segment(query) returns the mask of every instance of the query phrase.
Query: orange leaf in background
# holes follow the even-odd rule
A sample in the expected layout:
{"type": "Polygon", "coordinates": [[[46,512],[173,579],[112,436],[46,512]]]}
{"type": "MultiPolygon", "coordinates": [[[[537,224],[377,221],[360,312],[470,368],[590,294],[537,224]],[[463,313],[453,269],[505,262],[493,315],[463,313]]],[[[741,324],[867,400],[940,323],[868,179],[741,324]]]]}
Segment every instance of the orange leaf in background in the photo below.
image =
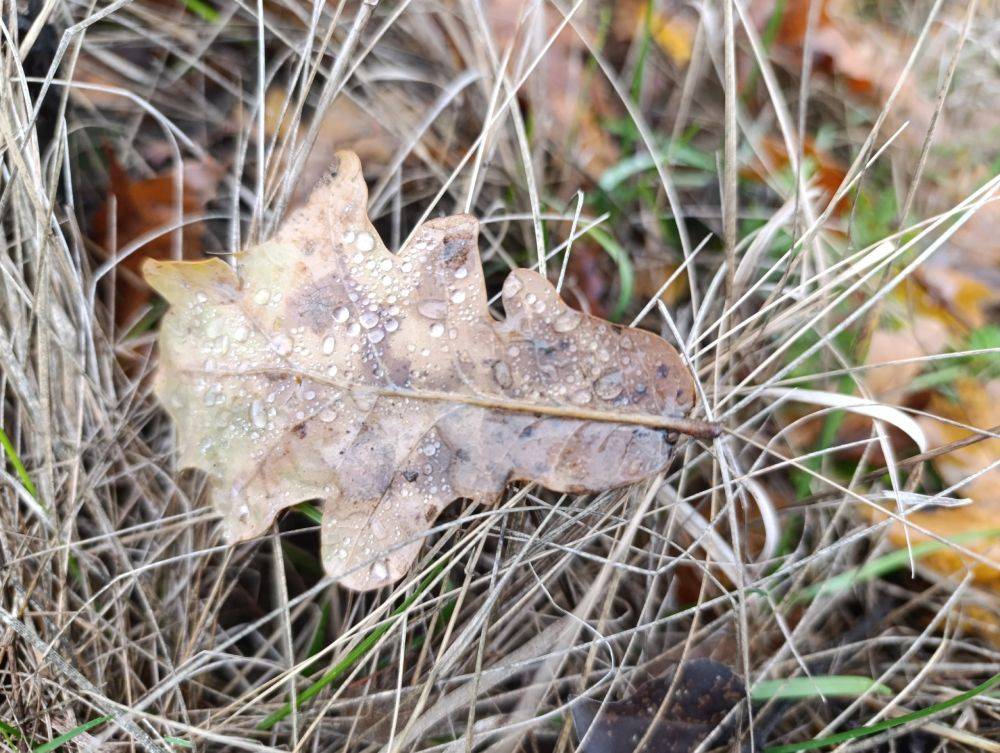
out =
{"type": "MultiPolygon", "coordinates": [[[[970,505],[916,512],[906,516],[911,522],[945,537],[952,537],[958,534],[1000,528],[1000,467],[994,467],[973,478],[1000,458],[1000,439],[988,439],[956,449],[933,460],[933,466],[947,485],[960,484],[954,495],[972,498],[970,505]]],[[[988,429],[1000,424],[1000,379],[983,384],[970,378],[957,381],[958,402],[954,403],[939,394],[933,397],[927,411],[941,418],[984,429],[988,429]]],[[[971,561],[948,548],[927,556],[923,563],[937,572],[950,575],[966,567],[971,568],[977,582],[995,589],[1000,588],[1000,569],[975,561],[971,561]]],[[[917,417],[931,447],[940,447],[967,437],[973,432],[931,417],[917,417]]],[[[965,542],[964,547],[1000,563],[1000,538],[992,537],[965,542]]],[[[894,522],[890,529],[890,538],[899,547],[906,546],[906,536],[901,524],[894,522]]],[[[909,538],[912,543],[931,540],[926,536],[912,529],[909,538]]]]}
{"type": "MultiPolygon", "coordinates": [[[[173,169],[146,179],[134,180],[123,167],[112,152],[108,149],[109,175],[108,199],[91,215],[90,238],[109,253],[117,253],[144,235],[176,226],[178,213],[175,177],[173,169]]],[[[150,291],[138,275],[142,263],[146,258],[167,259],[172,255],[174,232],[161,232],[121,261],[119,266],[127,272],[118,276],[116,311],[119,321],[123,321],[149,301],[150,291]]],[[[181,207],[183,216],[200,213],[215,195],[222,172],[218,164],[190,162],[184,165],[181,207]]],[[[189,259],[200,258],[205,229],[202,222],[184,225],[182,232],[183,257],[189,259]]]]}
{"type": "MultiPolygon", "coordinates": [[[[889,96],[904,69],[904,62],[915,40],[900,35],[887,25],[859,15],[859,3],[824,0],[787,0],[782,4],[766,0],[753,3],[751,14],[763,34],[775,13],[780,13],[781,22],[771,52],[774,59],[790,70],[801,70],[805,36],[812,3],[820,3],[810,41],[813,69],[842,82],[853,92],[864,95],[874,104],[881,105],[889,96]]],[[[900,136],[898,145],[908,147],[919,146],[934,111],[934,103],[922,94],[912,80],[905,80],[890,114],[892,128],[906,120],[911,124],[900,136]]]]}
{"type": "MultiPolygon", "coordinates": [[[[817,146],[812,138],[808,137],[803,142],[803,157],[813,164],[813,181],[830,197],[834,195],[846,177],[846,170],[835,157],[817,146]]],[[[791,164],[783,140],[777,136],[767,135],[761,139],[760,145],[764,158],[756,160],[742,170],[743,177],[764,182],[771,172],[787,170],[791,164]]],[[[846,197],[838,205],[837,210],[841,211],[845,207],[846,197]]]]}

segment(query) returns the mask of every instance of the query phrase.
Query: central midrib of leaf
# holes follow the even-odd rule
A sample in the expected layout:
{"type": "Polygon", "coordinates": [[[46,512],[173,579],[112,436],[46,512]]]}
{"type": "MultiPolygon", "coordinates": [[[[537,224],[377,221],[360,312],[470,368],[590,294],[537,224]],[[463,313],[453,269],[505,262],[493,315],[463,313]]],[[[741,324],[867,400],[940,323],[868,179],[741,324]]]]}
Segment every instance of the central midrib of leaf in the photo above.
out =
{"type": "Polygon", "coordinates": [[[362,390],[381,396],[468,405],[493,410],[549,416],[575,420],[632,425],[678,432],[702,439],[711,439],[719,436],[720,428],[718,424],[692,419],[644,413],[594,409],[565,405],[518,400],[492,395],[479,395],[457,392],[407,388],[399,386],[342,381],[324,374],[319,374],[288,367],[273,367],[241,370],[236,371],[187,369],[187,373],[204,375],[209,373],[214,377],[279,376],[288,379],[303,379],[345,391],[362,390]]]}

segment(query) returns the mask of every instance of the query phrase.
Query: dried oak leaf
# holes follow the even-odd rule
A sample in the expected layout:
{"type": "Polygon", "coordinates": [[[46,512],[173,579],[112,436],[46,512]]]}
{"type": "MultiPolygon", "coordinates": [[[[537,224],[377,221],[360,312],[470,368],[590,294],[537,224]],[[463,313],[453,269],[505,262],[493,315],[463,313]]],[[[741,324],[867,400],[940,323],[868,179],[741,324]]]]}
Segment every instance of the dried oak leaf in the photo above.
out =
{"type": "Polygon", "coordinates": [[[172,307],[162,322],[155,390],[175,421],[182,466],[200,468],[211,476],[211,498],[232,541],[263,534],[281,509],[310,498],[323,500],[322,548],[325,569],[347,586],[362,591],[390,584],[405,575],[438,513],[456,497],[493,503],[509,480],[532,480],[556,491],[587,492],[629,484],[662,470],[670,460],[677,431],[713,433],[703,424],[682,418],[694,402],[693,378],[674,349],[653,333],[616,326],[569,309],[544,277],[524,269],[513,270],[503,286],[504,322],[490,317],[477,246],[478,221],[464,214],[422,224],[398,255],[386,250],[365,214],[367,192],[357,156],[341,151],[332,172],[269,241],[238,255],[236,269],[217,259],[198,262],[146,262],[144,276],[172,307]]]}

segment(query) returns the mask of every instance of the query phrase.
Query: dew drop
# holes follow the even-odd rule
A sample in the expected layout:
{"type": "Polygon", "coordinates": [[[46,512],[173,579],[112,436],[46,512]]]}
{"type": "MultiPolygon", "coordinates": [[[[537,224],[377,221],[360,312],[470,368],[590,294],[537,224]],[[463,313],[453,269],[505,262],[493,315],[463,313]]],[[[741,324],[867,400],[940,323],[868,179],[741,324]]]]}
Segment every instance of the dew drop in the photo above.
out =
{"type": "Polygon", "coordinates": [[[507,297],[512,297],[518,294],[523,287],[523,284],[515,275],[511,274],[507,278],[503,286],[503,294],[507,297]]]}
{"type": "Polygon", "coordinates": [[[359,318],[360,324],[367,329],[373,329],[378,323],[379,319],[378,315],[370,311],[363,312],[359,318]]]}
{"type": "Polygon", "coordinates": [[[356,322],[351,322],[347,328],[347,332],[349,336],[356,337],[360,333],[361,329],[360,325],[356,322]]]}
{"type": "Polygon", "coordinates": [[[430,327],[430,335],[433,337],[441,337],[444,333],[445,330],[444,325],[439,322],[434,322],[430,327]]]}
{"type": "Polygon", "coordinates": [[[372,567],[372,573],[373,577],[380,581],[388,578],[389,573],[387,567],[381,562],[376,562],[372,567]]]}
{"type": "Polygon", "coordinates": [[[260,429],[266,428],[267,423],[267,419],[265,406],[261,400],[254,400],[251,405],[251,420],[254,426],[260,429]]]}
{"type": "Polygon", "coordinates": [[[334,336],[327,336],[323,341],[322,346],[322,350],[323,354],[328,355],[333,354],[336,345],[334,336]]]}
{"type": "Polygon", "coordinates": [[[464,291],[460,290],[457,290],[451,294],[451,301],[456,304],[460,304],[465,301],[466,295],[464,291]]]}
{"type": "Polygon", "coordinates": [[[393,318],[388,318],[384,323],[384,327],[385,331],[389,333],[393,332],[397,330],[399,326],[399,322],[393,318]]]}
{"type": "Polygon", "coordinates": [[[339,323],[343,323],[347,321],[350,316],[349,310],[344,306],[339,306],[334,310],[333,315],[335,321],[339,323]]]}
{"type": "Polygon", "coordinates": [[[469,272],[467,267],[460,267],[455,271],[454,275],[456,279],[463,279],[467,277],[469,272]]]}
{"type": "Polygon", "coordinates": [[[353,243],[356,238],[356,234],[353,230],[349,230],[344,233],[342,237],[342,241],[347,244],[353,243]]]}
{"type": "Polygon", "coordinates": [[[293,346],[291,338],[284,334],[280,334],[271,341],[271,348],[282,357],[292,352],[293,346]]]}
{"type": "Polygon", "coordinates": [[[567,311],[557,317],[554,323],[553,327],[557,332],[564,333],[570,332],[578,327],[580,323],[580,315],[572,311],[567,311]]]}
{"type": "Polygon", "coordinates": [[[253,298],[254,302],[260,305],[266,305],[270,299],[270,294],[268,290],[262,288],[255,293],[253,298]]]}
{"type": "Polygon", "coordinates": [[[591,394],[589,389],[581,389],[574,392],[570,397],[572,402],[578,405],[583,405],[589,403],[591,400],[591,394]]]}
{"type": "Polygon", "coordinates": [[[385,335],[384,330],[380,329],[374,329],[368,333],[368,339],[372,344],[376,344],[380,342],[384,339],[385,335]]]}
{"type": "Polygon", "coordinates": [[[594,389],[595,393],[603,400],[612,400],[621,394],[623,390],[623,376],[621,371],[615,371],[604,375],[595,382],[594,389]]]}
{"type": "Polygon", "coordinates": [[[362,232],[358,234],[356,241],[356,247],[361,251],[366,252],[371,251],[374,247],[374,238],[367,232],[362,231],[362,232]]]}
{"type": "Polygon", "coordinates": [[[242,325],[238,325],[233,332],[233,338],[238,342],[244,342],[247,338],[249,333],[246,327],[242,325]]]}
{"type": "Polygon", "coordinates": [[[418,312],[423,316],[429,319],[440,320],[446,318],[447,312],[447,306],[446,302],[438,299],[427,299],[418,303],[417,308],[418,312]]]}

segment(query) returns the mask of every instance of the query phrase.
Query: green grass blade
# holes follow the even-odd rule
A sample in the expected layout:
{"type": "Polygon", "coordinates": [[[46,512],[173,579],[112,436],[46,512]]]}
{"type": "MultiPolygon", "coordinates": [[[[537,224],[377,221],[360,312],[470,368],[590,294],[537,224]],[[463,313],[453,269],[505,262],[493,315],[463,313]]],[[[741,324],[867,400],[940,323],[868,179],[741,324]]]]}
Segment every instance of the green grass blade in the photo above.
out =
{"type": "Polygon", "coordinates": [[[0,735],[11,745],[22,737],[20,730],[15,726],[0,719],[0,735]]]}
{"type": "MultiPolygon", "coordinates": [[[[857,568],[853,568],[820,583],[815,584],[798,592],[790,598],[793,603],[807,601],[820,596],[828,596],[848,589],[857,584],[870,581],[908,565],[910,561],[910,552],[906,549],[899,549],[877,558],[857,568]]],[[[979,531],[968,531],[951,537],[947,540],[952,543],[964,543],[980,539],[1000,536],[1000,529],[987,529],[979,531]]],[[[918,543],[910,549],[914,560],[942,550],[949,547],[947,543],[936,541],[918,543]]]]}
{"type": "Polygon", "coordinates": [[[323,520],[322,515],[322,511],[312,504],[307,502],[304,502],[294,506],[294,509],[302,514],[311,521],[322,526],[323,520]]]}
{"type": "Polygon", "coordinates": [[[1,426],[0,429],[0,444],[3,448],[22,483],[31,496],[37,499],[38,495],[37,489],[30,477],[27,470],[15,449],[13,444],[1,426]]]}
{"type": "MultiPolygon", "coordinates": [[[[445,567],[442,563],[436,567],[419,585],[413,594],[406,598],[390,615],[390,619],[380,626],[374,629],[342,659],[296,697],[295,707],[300,708],[321,692],[326,687],[336,682],[370,651],[379,640],[395,623],[394,618],[399,616],[414,603],[419,596],[425,591],[445,567]]],[[[276,724],[292,713],[292,704],[289,702],[267,716],[258,724],[257,729],[263,731],[269,730],[276,724]]]]}
{"type": "Polygon", "coordinates": [[[33,748],[33,753],[49,753],[56,750],[64,744],[81,734],[108,721],[112,717],[108,716],[100,716],[74,728],[50,741],[33,748]]]}
{"type": "Polygon", "coordinates": [[[878,695],[892,695],[891,689],[867,677],[843,675],[831,675],[827,676],[801,677],[760,681],[754,686],[750,693],[752,699],[758,701],[777,699],[796,699],[819,696],[830,697],[856,697],[873,689],[878,695]]]}
{"type": "Polygon", "coordinates": [[[996,674],[980,685],[945,701],[930,706],[923,709],[879,722],[870,726],[857,728],[823,738],[803,741],[766,748],[763,753],[795,753],[799,751],[810,750],[840,743],[866,736],[925,718],[966,702],[979,695],[985,693],[1000,684],[1000,674],[996,674]]]}
{"type": "MultiPolygon", "coordinates": [[[[325,636],[331,613],[330,604],[326,603],[322,608],[321,615],[308,650],[307,658],[314,656],[320,652],[324,646],[325,636]]],[[[314,664],[306,667],[303,671],[304,675],[309,676],[315,673],[319,668],[319,664],[314,664]]]]}
{"type": "Polygon", "coordinates": [[[194,13],[207,22],[213,23],[219,20],[220,16],[219,12],[208,3],[203,0],[184,0],[184,3],[188,10],[194,13]]]}
{"type": "Polygon", "coordinates": [[[176,746],[192,749],[194,748],[194,745],[190,742],[186,740],[179,738],[171,736],[164,736],[164,741],[171,745],[176,746]]]}

